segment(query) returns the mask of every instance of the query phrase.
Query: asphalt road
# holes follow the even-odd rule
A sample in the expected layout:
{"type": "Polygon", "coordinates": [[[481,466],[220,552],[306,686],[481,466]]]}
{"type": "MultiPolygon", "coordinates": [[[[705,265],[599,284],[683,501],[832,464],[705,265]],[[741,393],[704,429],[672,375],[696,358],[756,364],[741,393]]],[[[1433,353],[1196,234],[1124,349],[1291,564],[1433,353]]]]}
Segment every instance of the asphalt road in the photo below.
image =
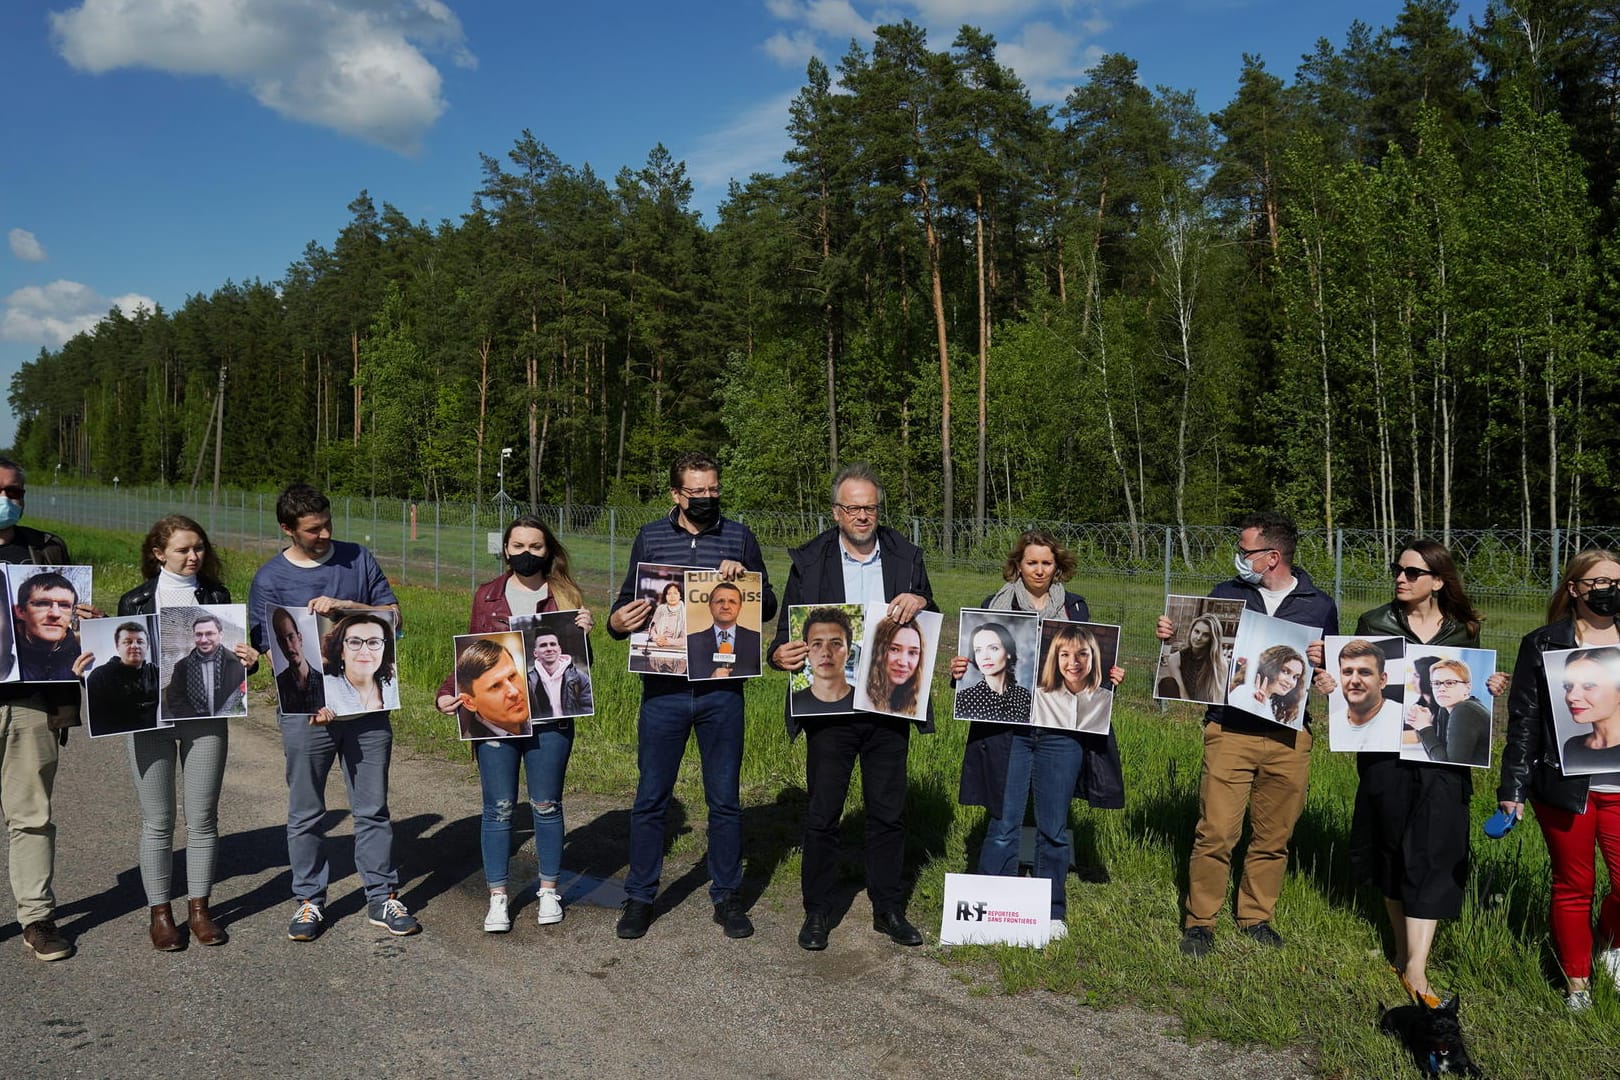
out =
{"type": "Polygon", "coordinates": [[[485,893],[478,857],[478,788],[470,766],[396,752],[390,797],[407,903],[427,928],[420,936],[398,940],[366,923],[340,778],[331,778],[333,881],[325,935],[309,945],[285,940],[290,904],[282,756],[274,725],[253,717],[233,724],[221,811],[222,840],[213,911],[232,936],[226,946],[160,954],[150,948],[136,858],[138,815],[122,736],[92,741],[76,730],[65,752],[57,785],[59,925],[79,946],[75,958],[47,965],[24,948],[8,888],[0,890],[0,1024],[4,1077],[469,1076],[532,1073],[558,1078],[975,1077],[1290,1077],[1310,1075],[1300,1054],[1239,1050],[1213,1041],[1191,1046],[1167,1033],[1171,1020],[1134,1010],[1090,1010],[1058,995],[995,996],[976,992],[924,949],[901,949],[871,930],[860,897],[823,954],[799,950],[797,897],[757,901],[753,939],[729,941],[712,922],[701,865],[671,857],[658,919],[645,939],[625,942],[613,935],[627,831],[624,807],[570,794],[564,867],[592,875],[566,886],[567,919],[549,928],[534,925],[532,841],[519,856],[511,878],[532,883],[517,899],[512,933],[488,936],[481,931],[485,893]]]}

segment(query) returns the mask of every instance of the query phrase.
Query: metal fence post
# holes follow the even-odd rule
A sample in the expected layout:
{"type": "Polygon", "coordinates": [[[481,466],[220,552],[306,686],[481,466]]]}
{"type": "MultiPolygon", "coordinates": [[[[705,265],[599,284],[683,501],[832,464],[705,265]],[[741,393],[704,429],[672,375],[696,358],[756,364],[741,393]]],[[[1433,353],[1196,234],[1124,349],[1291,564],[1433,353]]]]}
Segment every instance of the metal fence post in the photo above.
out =
{"type": "Polygon", "coordinates": [[[1561,529],[1555,525],[1551,531],[1550,566],[1550,573],[1549,584],[1556,584],[1561,578],[1561,529]]]}
{"type": "Polygon", "coordinates": [[[407,555],[409,544],[409,524],[408,520],[409,506],[408,500],[401,500],[401,567],[400,574],[402,583],[407,577],[407,555]]]}
{"type": "Polygon", "coordinates": [[[434,585],[437,590],[440,584],[439,534],[440,530],[440,502],[435,499],[434,508],[435,512],[434,519],[434,558],[433,562],[434,578],[434,585]]]}
{"type": "Polygon", "coordinates": [[[1172,558],[1173,544],[1172,531],[1170,527],[1166,527],[1164,531],[1164,541],[1163,574],[1164,592],[1167,597],[1172,591],[1172,558]]]}
{"type": "Polygon", "coordinates": [[[478,546],[478,505],[475,501],[471,507],[471,531],[472,535],[471,542],[469,568],[469,590],[476,588],[476,561],[478,546]]]}
{"type": "Polygon", "coordinates": [[[1335,530],[1334,573],[1334,605],[1342,610],[1343,561],[1344,531],[1341,527],[1335,530]]]}
{"type": "Polygon", "coordinates": [[[609,525],[609,551],[608,572],[609,582],[613,580],[616,575],[616,508],[610,507],[608,515],[609,525]]]}

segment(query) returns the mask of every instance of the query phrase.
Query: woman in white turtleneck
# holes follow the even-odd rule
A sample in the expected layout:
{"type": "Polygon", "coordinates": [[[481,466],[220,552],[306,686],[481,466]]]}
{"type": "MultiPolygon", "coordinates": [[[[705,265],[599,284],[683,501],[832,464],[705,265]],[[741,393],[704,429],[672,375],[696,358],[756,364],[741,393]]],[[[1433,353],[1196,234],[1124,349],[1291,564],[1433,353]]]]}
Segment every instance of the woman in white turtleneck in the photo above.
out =
{"type": "MultiPolygon", "coordinates": [[[[217,810],[227,750],[227,722],[222,717],[178,721],[171,726],[137,731],[130,736],[130,761],[142,813],[140,865],[151,916],[150,933],[154,949],[172,952],[185,947],[185,939],[172,919],[170,880],[175,812],[175,763],[182,765],[187,828],[186,863],[190,937],[204,945],[224,944],[228,935],[212,920],[208,905],[215,864],[217,840],[217,810]]],[[[230,593],[221,582],[221,564],[200,524],[184,515],[171,515],[155,522],[142,544],[142,571],[146,580],[119,599],[119,616],[150,615],[161,607],[231,603],[230,593]]],[[[237,645],[235,653],[249,671],[256,667],[257,655],[246,643],[237,645]]],[[[151,643],[147,655],[155,656],[156,642],[151,643]]]]}

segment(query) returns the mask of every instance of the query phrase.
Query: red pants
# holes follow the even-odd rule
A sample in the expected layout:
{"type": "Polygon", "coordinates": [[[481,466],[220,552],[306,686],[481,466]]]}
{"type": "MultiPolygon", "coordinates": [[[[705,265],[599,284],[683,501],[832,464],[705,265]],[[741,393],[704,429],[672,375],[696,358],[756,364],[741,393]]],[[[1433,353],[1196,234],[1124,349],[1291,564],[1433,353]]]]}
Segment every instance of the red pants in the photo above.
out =
{"type": "Polygon", "coordinates": [[[1596,881],[1594,848],[1601,850],[1610,880],[1610,888],[1600,907],[1598,929],[1608,948],[1620,942],[1620,793],[1589,793],[1587,813],[1579,814],[1538,802],[1532,804],[1550,854],[1552,873],[1549,925],[1555,953],[1567,979],[1590,977],[1593,940],[1591,910],[1596,881]]]}

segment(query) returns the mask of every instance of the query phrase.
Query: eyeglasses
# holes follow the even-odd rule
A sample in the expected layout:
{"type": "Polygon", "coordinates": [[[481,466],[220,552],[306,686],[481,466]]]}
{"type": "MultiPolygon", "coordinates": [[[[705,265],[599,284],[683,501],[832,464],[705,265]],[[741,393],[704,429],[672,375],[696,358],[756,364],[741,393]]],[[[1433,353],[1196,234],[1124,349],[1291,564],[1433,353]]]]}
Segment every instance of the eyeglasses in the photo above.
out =
{"type": "Polygon", "coordinates": [[[851,517],[876,517],[879,511],[879,506],[875,504],[859,505],[835,503],[833,508],[851,517]]]}
{"type": "Polygon", "coordinates": [[[48,609],[73,610],[76,605],[75,601],[43,598],[32,598],[27,603],[28,607],[44,610],[48,609]]]}
{"type": "Polygon", "coordinates": [[[349,649],[357,651],[364,649],[371,652],[382,652],[386,641],[381,637],[371,638],[346,637],[343,641],[344,646],[349,649]]]}
{"type": "Polygon", "coordinates": [[[1605,577],[1593,577],[1595,578],[1575,579],[1574,584],[1585,586],[1590,589],[1605,589],[1620,583],[1613,578],[1605,577]]]}
{"type": "Polygon", "coordinates": [[[1445,689],[1449,689],[1460,686],[1466,686],[1470,684],[1465,680],[1455,679],[1447,679],[1445,680],[1431,680],[1431,687],[1436,690],[1445,689]]]}
{"type": "Polygon", "coordinates": [[[679,488],[680,492],[688,498],[709,497],[718,497],[721,492],[721,488],[717,485],[701,488],[689,488],[683,487],[679,488]]]}
{"type": "Polygon", "coordinates": [[[1242,558],[1247,559],[1255,555],[1267,552],[1280,550],[1273,547],[1265,547],[1254,549],[1246,549],[1239,545],[1236,550],[1242,558]]]}
{"type": "Polygon", "coordinates": [[[1403,577],[1409,582],[1416,582],[1421,576],[1438,576],[1432,571],[1421,567],[1411,566],[1406,566],[1396,563],[1392,563],[1389,570],[1395,578],[1403,577]]]}
{"type": "Polygon", "coordinates": [[[8,499],[12,501],[20,501],[24,499],[26,491],[25,487],[21,485],[8,485],[6,486],[0,486],[0,494],[2,494],[8,499]]]}

